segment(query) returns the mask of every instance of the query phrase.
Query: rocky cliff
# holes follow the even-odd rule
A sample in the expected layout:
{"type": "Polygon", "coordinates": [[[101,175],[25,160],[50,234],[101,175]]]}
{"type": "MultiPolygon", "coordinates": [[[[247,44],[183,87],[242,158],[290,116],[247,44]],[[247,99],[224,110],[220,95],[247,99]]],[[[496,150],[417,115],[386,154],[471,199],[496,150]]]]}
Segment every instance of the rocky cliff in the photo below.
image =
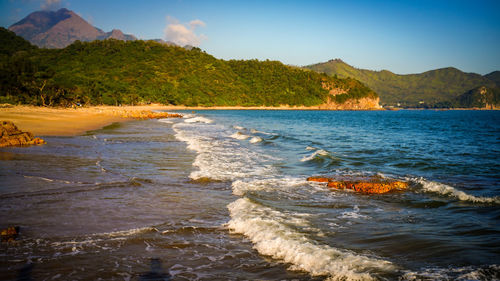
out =
{"type": "Polygon", "coordinates": [[[496,87],[490,88],[484,86],[480,86],[464,93],[456,98],[451,103],[456,107],[465,108],[488,109],[500,109],[500,88],[496,87]]]}
{"type": "Polygon", "coordinates": [[[319,109],[332,110],[378,110],[383,108],[379,105],[380,99],[377,94],[357,81],[350,81],[353,83],[346,83],[347,85],[351,85],[351,87],[347,86],[347,88],[341,87],[331,82],[323,81],[321,86],[328,91],[329,95],[327,98],[327,102],[322,104],[318,107],[319,109]],[[358,88],[361,86],[366,92],[360,97],[355,97],[351,94],[351,90],[353,86],[358,88]],[[344,95],[350,97],[346,98],[344,102],[341,103],[334,97],[344,95]]]}
{"type": "Polygon", "coordinates": [[[358,99],[350,99],[343,103],[338,103],[334,102],[330,99],[325,103],[320,105],[317,109],[332,110],[379,110],[383,108],[379,105],[380,100],[378,97],[374,98],[370,97],[365,97],[358,99]]]}

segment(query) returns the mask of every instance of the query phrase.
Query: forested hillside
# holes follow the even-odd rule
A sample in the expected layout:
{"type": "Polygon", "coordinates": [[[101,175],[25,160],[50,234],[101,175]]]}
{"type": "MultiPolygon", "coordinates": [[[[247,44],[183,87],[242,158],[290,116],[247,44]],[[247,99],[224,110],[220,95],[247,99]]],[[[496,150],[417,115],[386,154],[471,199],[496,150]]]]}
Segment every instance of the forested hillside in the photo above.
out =
{"type": "Polygon", "coordinates": [[[459,96],[451,101],[451,107],[472,108],[484,108],[493,109],[498,108],[498,105],[500,105],[500,91],[499,87],[489,88],[482,86],[473,89],[459,96]]]}
{"type": "Polygon", "coordinates": [[[499,74],[497,71],[484,76],[474,73],[465,73],[455,68],[446,68],[433,70],[417,74],[399,75],[386,70],[380,71],[375,71],[355,68],[351,66],[339,59],[335,59],[327,62],[306,66],[305,68],[327,74],[331,76],[342,78],[351,77],[360,81],[375,91],[380,95],[381,104],[392,105],[398,105],[404,107],[432,107],[443,102],[450,102],[467,91],[480,86],[485,86],[491,88],[497,87],[499,74]]]}
{"type": "Polygon", "coordinates": [[[229,106],[275,106],[283,104],[312,106],[321,104],[332,99],[339,102],[366,97],[378,97],[373,91],[353,79],[340,79],[298,68],[288,66],[276,61],[226,61],[217,59],[197,48],[189,50],[175,46],[169,46],[151,41],[122,41],[111,39],[102,41],[84,42],[77,41],[64,49],[39,49],[24,43],[20,37],[13,37],[13,32],[4,29],[0,31],[0,41],[3,46],[0,64],[0,78],[1,82],[0,103],[17,103],[41,105],[102,104],[112,105],[157,102],[176,105],[229,106]],[[331,87],[342,89],[341,94],[332,95],[331,87]]]}

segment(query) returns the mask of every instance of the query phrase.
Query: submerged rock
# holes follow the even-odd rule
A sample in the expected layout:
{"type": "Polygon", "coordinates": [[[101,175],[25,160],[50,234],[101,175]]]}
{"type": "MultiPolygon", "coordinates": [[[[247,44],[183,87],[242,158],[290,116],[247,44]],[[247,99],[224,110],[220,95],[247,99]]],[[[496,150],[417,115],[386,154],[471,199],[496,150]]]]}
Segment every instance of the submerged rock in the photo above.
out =
{"type": "Polygon", "coordinates": [[[19,226],[12,226],[5,229],[3,229],[0,233],[2,242],[12,242],[18,237],[20,228],[19,226]]]}
{"type": "Polygon", "coordinates": [[[30,132],[23,132],[17,128],[17,127],[13,122],[9,121],[1,121],[0,126],[0,147],[13,146],[37,145],[46,143],[44,140],[36,137],[30,132]]]}
{"type": "Polygon", "coordinates": [[[373,176],[375,177],[363,178],[339,178],[317,177],[311,177],[307,178],[307,181],[326,183],[328,187],[338,189],[347,189],[352,190],[357,192],[373,194],[381,194],[393,191],[406,189],[409,183],[401,181],[385,179],[379,177],[373,176]]]}

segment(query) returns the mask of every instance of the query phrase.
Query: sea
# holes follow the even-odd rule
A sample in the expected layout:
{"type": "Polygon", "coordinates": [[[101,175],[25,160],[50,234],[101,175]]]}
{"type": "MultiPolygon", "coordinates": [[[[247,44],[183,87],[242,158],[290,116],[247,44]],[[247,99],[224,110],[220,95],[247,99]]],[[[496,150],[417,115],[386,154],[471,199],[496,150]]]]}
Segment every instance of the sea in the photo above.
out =
{"type": "Polygon", "coordinates": [[[201,110],[181,112],[185,117],[176,119],[142,120],[119,123],[75,137],[45,137],[46,146],[0,148],[0,228],[20,226],[20,234],[16,241],[0,243],[0,280],[500,280],[500,111],[435,111],[429,110],[361,111],[201,110]],[[324,184],[306,181],[309,176],[346,177],[378,177],[409,182],[409,189],[385,194],[365,194],[329,188],[324,184]]]}

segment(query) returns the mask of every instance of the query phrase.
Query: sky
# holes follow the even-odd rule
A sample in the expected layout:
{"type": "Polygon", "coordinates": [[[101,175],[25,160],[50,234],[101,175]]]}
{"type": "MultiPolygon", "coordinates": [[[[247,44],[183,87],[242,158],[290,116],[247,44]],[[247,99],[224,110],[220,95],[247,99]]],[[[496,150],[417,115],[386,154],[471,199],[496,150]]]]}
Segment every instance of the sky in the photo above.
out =
{"type": "Polygon", "coordinates": [[[154,39],[158,38],[175,42],[181,45],[191,44],[218,58],[225,59],[241,59],[278,60],[286,64],[300,66],[324,62],[338,57],[354,67],[373,70],[387,70],[400,74],[419,73],[443,67],[455,67],[463,71],[484,74],[500,69],[500,1],[422,0],[411,1],[325,0],[280,0],[255,1],[148,0],[144,1],[112,0],[0,0],[0,26],[8,27],[36,10],[53,10],[64,7],[75,12],[93,25],[107,32],[115,28],[142,39],[154,39]]]}

